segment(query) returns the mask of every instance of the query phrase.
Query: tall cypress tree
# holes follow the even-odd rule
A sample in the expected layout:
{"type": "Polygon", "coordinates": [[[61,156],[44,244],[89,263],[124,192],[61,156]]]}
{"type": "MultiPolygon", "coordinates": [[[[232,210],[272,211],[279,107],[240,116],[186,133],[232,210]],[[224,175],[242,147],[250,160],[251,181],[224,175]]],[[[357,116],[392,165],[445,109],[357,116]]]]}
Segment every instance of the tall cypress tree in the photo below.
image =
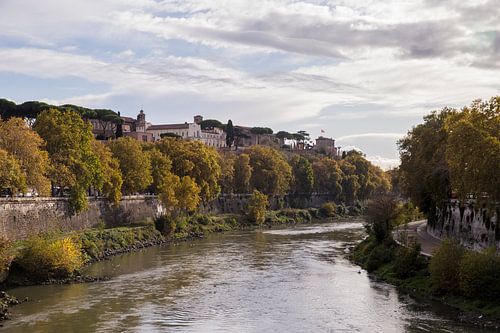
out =
{"type": "Polygon", "coordinates": [[[227,126],[226,129],[226,143],[228,147],[231,147],[234,141],[234,129],[233,124],[231,120],[228,120],[227,126]]]}

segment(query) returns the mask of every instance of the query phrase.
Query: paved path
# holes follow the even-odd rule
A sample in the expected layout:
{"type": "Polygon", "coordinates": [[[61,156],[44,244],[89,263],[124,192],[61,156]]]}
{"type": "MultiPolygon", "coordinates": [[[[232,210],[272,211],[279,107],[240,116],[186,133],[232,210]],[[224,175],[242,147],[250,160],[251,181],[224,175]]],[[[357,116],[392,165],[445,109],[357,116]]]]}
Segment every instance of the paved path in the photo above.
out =
{"type": "Polygon", "coordinates": [[[422,220],[420,221],[412,222],[404,226],[400,227],[393,231],[393,236],[396,241],[401,244],[406,236],[409,241],[414,240],[421,244],[421,253],[425,256],[430,257],[436,248],[438,248],[441,242],[441,240],[429,234],[426,229],[426,220],[422,220]]]}

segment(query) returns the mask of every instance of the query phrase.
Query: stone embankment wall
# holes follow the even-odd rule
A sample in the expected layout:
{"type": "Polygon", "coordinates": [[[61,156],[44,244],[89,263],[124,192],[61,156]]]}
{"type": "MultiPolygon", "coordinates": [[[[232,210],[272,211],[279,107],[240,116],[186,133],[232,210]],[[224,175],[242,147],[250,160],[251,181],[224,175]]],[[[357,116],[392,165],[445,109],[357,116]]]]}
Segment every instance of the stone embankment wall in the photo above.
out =
{"type": "MultiPolygon", "coordinates": [[[[117,207],[110,205],[108,201],[102,198],[89,198],[89,209],[75,215],[71,214],[68,203],[67,198],[0,198],[0,235],[11,240],[23,239],[32,235],[45,232],[82,230],[103,225],[107,227],[149,223],[164,213],[164,208],[155,196],[128,196],[123,198],[117,207]]],[[[211,213],[243,213],[250,195],[222,195],[214,201],[200,207],[200,212],[211,213]]],[[[270,209],[277,209],[289,207],[318,207],[323,203],[331,199],[325,195],[304,196],[295,195],[282,198],[271,198],[270,209]]]]}
{"type": "Polygon", "coordinates": [[[427,228],[429,233],[440,239],[449,238],[457,239],[465,246],[470,249],[479,250],[494,246],[500,251],[500,233],[499,208],[498,204],[478,204],[474,202],[469,202],[462,205],[456,200],[453,200],[444,204],[436,210],[436,217],[434,221],[429,221],[427,228]]]}
{"type": "Polygon", "coordinates": [[[66,198],[0,198],[0,234],[11,240],[16,240],[24,238],[43,232],[81,230],[102,225],[107,227],[152,222],[155,217],[163,213],[163,208],[156,198],[152,196],[129,196],[123,198],[117,206],[111,206],[107,200],[100,198],[89,198],[89,209],[75,215],[70,213],[70,209],[66,198]]]}

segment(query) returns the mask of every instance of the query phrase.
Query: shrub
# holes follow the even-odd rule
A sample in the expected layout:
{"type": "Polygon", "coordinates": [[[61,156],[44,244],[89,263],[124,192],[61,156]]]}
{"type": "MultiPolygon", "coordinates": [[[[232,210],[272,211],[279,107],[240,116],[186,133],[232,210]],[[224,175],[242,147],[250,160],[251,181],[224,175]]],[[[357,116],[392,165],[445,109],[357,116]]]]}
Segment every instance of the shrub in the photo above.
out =
{"type": "Polygon", "coordinates": [[[464,254],[464,250],[458,242],[447,239],[443,241],[430,260],[429,267],[431,286],[434,293],[459,293],[460,263],[464,254]]]}
{"type": "Polygon", "coordinates": [[[414,243],[409,246],[400,246],[396,252],[394,263],[394,271],[397,277],[404,279],[414,276],[417,272],[426,266],[425,259],[420,255],[421,247],[419,243],[414,243]]]}
{"type": "Polygon", "coordinates": [[[469,251],[465,253],[460,263],[460,270],[459,274],[460,282],[460,290],[461,294],[468,297],[481,298],[492,300],[498,299],[500,296],[500,258],[495,252],[495,248],[491,248],[483,253],[469,251]]]}
{"type": "Polygon", "coordinates": [[[382,244],[375,247],[368,256],[365,264],[367,272],[372,272],[376,270],[383,265],[390,262],[393,257],[393,250],[389,247],[384,244],[382,244]]]}
{"type": "Polygon", "coordinates": [[[248,210],[247,215],[250,220],[255,223],[259,225],[263,224],[265,222],[266,214],[267,209],[269,204],[268,201],[268,197],[264,194],[257,190],[254,190],[252,195],[250,198],[248,205],[248,210]]]}
{"type": "Polygon", "coordinates": [[[337,208],[335,204],[331,202],[325,202],[321,207],[319,211],[322,216],[327,217],[331,217],[335,216],[337,208]]]}
{"type": "Polygon", "coordinates": [[[20,268],[30,275],[40,279],[47,279],[53,277],[58,278],[62,278],[70,276],[82,266],[84,262],[80,246],[74,242],[71,238],[67,237],[55,240],[50,238],[45,238],[40,236],[36,236],[24,241],[24,245],[15,261],[20,268]]]}

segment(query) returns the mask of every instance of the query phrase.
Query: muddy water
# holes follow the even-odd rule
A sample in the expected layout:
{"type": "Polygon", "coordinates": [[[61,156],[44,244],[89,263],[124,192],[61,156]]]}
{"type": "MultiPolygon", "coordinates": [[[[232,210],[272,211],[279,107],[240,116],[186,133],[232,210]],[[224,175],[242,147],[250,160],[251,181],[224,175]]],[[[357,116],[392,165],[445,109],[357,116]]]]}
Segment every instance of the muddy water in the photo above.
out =
{"type": "Polygon", "coordinates": [[[449,309],[428,305],[420,305],[408,297],[399,295],[394,287],[374,280],[345,258],[345,250],[363,237],[363,228],[359,222],[343,221],[336,223],[298,226],[274,230],[235,232],[210,236],[205,239],[174,245],[155,247],[117,257],[91,266],[86,273],[112,277],[108,282],[55,286],[41,286],[13,289],[11,293],[21,298],[28,296],[33,300],[12,308],[13,319],[4,323],[3,331],[10,332],[286,332],[485,332],[458,325],[449,309]]]}

